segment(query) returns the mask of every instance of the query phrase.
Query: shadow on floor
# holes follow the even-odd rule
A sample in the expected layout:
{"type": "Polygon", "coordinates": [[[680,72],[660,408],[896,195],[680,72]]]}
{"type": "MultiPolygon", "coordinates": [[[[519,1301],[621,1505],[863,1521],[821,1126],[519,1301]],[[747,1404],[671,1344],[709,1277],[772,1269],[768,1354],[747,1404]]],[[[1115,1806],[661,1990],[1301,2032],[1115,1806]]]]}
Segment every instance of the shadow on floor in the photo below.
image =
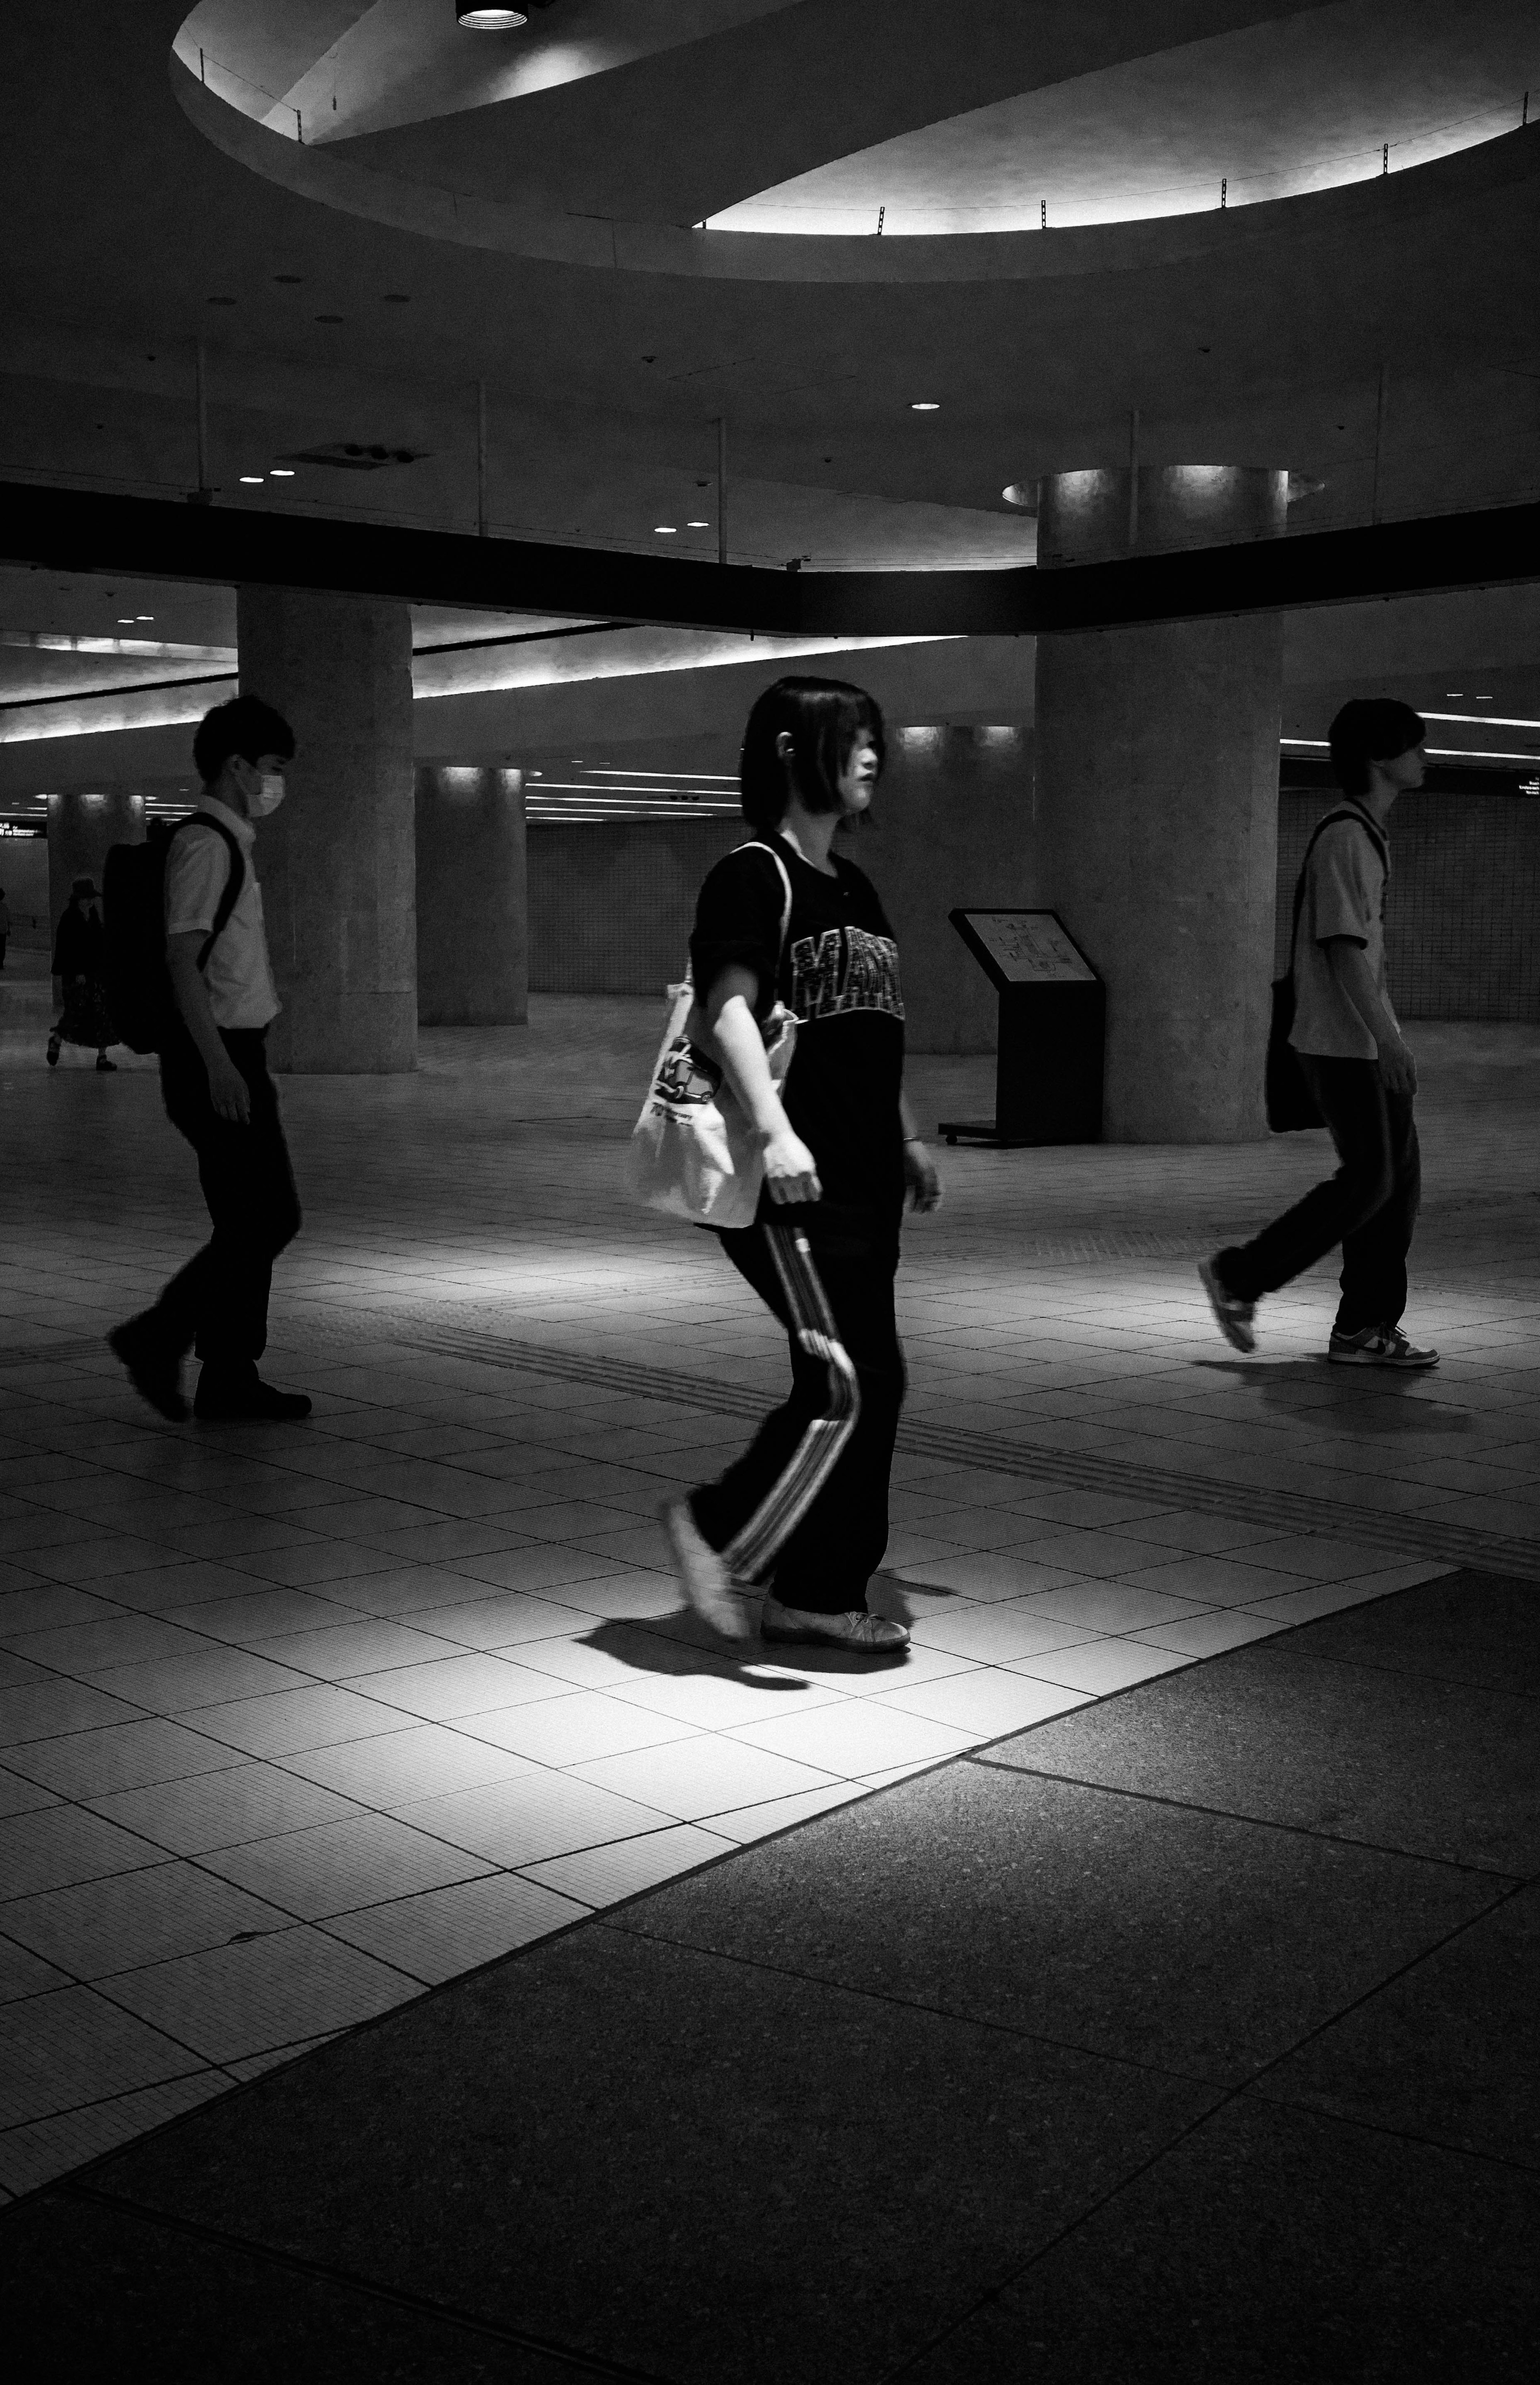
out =
{"type": "Polygon", "coordinates": [[[1471,1411],[1430,1396],[1431,1373],[1409,1375],[1334,1367],[1324,1357],[1273,1361],[1252,1358],[1195,1360],[1194,1364],[1205,1371],[1231,1376],[1252,1389],[1263,1405],[1304,1418],[1340,1417],[1357,1433],[1465,1433],[1473,1430],[1475,1420],[1471,1411]]]}
{"type": "Polygon", "coordinates": [[[29,2376],[155,2361],[161,2375],[265,2380],[287,2367],[338,2379],[664,2378],[682,2385],[1132,2379],[1205,2384],[1528,2379],[1540,2316],[1539,1790],[1533,1758],[1540,1680],[1540,1595],[1532,1583],[1458,1573],[1148,1683],[842,1808],[429,1993],[18,2205],[0,2221],[4,2303],[29,2376]]]}

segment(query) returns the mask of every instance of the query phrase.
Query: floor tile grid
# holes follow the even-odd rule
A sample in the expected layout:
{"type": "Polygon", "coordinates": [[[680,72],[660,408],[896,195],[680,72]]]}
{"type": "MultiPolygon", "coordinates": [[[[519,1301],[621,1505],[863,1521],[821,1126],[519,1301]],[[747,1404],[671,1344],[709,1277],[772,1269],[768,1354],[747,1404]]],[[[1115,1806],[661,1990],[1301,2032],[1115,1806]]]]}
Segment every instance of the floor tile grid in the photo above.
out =
{"type": "MultiPolygon", "coordinates": [[[[618,1329],[628,1338],[642,1335],[639,1357],[654,1354],[661,1329],[677,1346],[682,1316],[689,1313],[702,1330],[690,1337],[697,1347],[718,1345],[740,1367],[748,1357],[757,1377],[773,1382],[779,1355],[753,1313],[735,1317],[732,1302],[701,1284],[699,1267],[652,1264],[640,1299],[635,1267],[599,1264],[580,1282],[570,1232],[565,1230],[545,1234],[546,1254],[543,1267],[535,1246],[543,1237],[528,1236],[520,1254],[519,1282],[524,1331],[529,1332],[531,1317],[545,1330],[559,1333],[580,1332],[585,1351],[592,1351],[596,1341],[607,1343],[618,1329]]],[[[980,1414],[1000,1419],[1008,1430],[1020,1422],[1023,1382],[1043,1388],[1026,1396],[1043,1398],[1068,1409],[1070,1423],[1102,1382],[1107,1388],[1097,1407],[1102,1431],[1116,1401],[1128,1401],[1130,1361],[1139,1355],[1126,1334],[1101,1329],[1101,1346],[1114,1351],[1112,1363],[1097,1357],[1098,1320],[1081,1291],[1044,1283],[1040,1271],[1025,1300],[1017,1302],[1017,1319],[1024,1323],[1029,1317],[1051,1327],[1063,1357],[1049,1366],[1012,1370],[1009,1362],[998,1367],[988,1362],[1000,1355],[989,1350],[987,1331],[980,1328],[973,1337],[981,1348],[962,1364],[972,1370],[970,1380],[991,1395],[975,1402],[980,1414]],[[1075,1342],[1077,1317],[1085,1332],[1078,1350],[1075,1342]]],[[[357,1317],[366,1333],[399,1312],[402,1286],[399,1254],[408,1248],[420,1266],[419,1280],[427,1293],[438,1290],[440,1317],[445,1315],[444,1300],[484,1300],[498,1271],[475,1252],[446,1250],[441,1243],[428,1252],[424,1237],[397,1232],[379,1236],[372,1282],[365,1280],[369,1270],[348,1263],[359,1259],[366,1238],[347,1238],[341,1249],[329,1253],[317,1250],[313,1291],[324,1293],[329,1268],[334,1291],[345,1283],[354,1302],[367,1289],[371,1314],[357,1317]]],[[[987,1263],[979,1266],[976,1286],[971,1288],[966,1265],[956,1264],[963,1255],[954,1246],[949,1253],[944,1287],[925,1294],[923,1262],[918,1271],[916,1310],[928,1296],[935,1312],[938,1329],[929,1355],[934,1366],[948,1361],[954,1368],[961,1355],[957,1347],[945,1347],[947,1318],[955,1319],[970,1301],[984,1322],[1000,1315],[1000,1267],[987,1263]]],[[[1162,1284],[1161,1298],[1149,1302],[1140,1321],[1147,1329],[1148,1379],[1153,1389],[1170,1391],[1173,1341],[1162,1338],[1191,1295],[1162,1284]]],[[[61,1403],[56,1414],[58,1448],[79,1447],[82,1411],[73,1401],[61,1403]]],[[[449,1373],[441,1387],[441,1397],[475,1399],[478,1378],[449,1373]]],[[[1194,1632],[1194,1605],[1189,1602],[1184,1616],[1168,1623],[1164,1630],[1148,1624],[1136,1627],[1142,1636],[1166,1638],[1180,1629],[1194,1632]]],[[[364,1355],[375,1372],[399,1380],[399,1355],[377,1350],[364,1355]]],[[[121,1282],[122,1270],[105,1267],[93,1288],[95,1299],[110,1298],[121,1282]]],[[[49,1302],[81,1280],[79,1267],[66,1267],[54,1284],[42,1287],[49,1302]]],[[[114,1396],[109,1375],[101,1370],[103,1389],[97,1413],[99,1424],[111,1412],[114,1396]]],[[[950,1543],[938,1563],[968,1564],[971,1553],[959,1543],[950,1543]]],[[[1189,1316],[1183,1317],[1179,1340],[1184,1349],[1198,1342],[1189,1316]]],[[[917,1374],[924,1357],[925,1333],[910,1330],[917,1374]]],[[[1113,1281],[1103,1287],[1114,1298],[1127,1293],[1127,1286],[1113,1281]]],[[[142,1438],[137,1423],[121,1428],[130,1442],[142,1438]]],[[[540,1397],[548,1401],[557,1386],[548,1381],[540,1387],[540,1397]]],[[[368,1551],[354,1548],[351,1555],[360,1562],[374,1562],[368,1551]]],[[[1104,1214],[1106,1185],[1100,1181],[1095,1189],[1104,1214]]],[[[878,1767],[870,1778],[885,1777],[900,1767],[878,1767]]],[[[1022,1285],[1020,1267],[1011,1270],[1013,1289],[1022,1285]]],[[[990,1599],[999,1600],[1000,1582],[990,1580],[990,1599]]],[[[1323,1594],[1307,1589],[1288,1594],[1298,1597],[1323,1594]]],[[[1005,1665],[987,1668],[1003,1677],[1005,1665]]],[[[627,1218],[626,1225],[634,1235],[637,1221],[627,1218]]],[[[1198,1538],[1195,1545],[1199,1553],[1209,1543],[1198,1538]]],[[[312,1312],[317,1326],[324,1320],[321,1312],[312,1312]]],[[[29,1393],[36,1416],[35,1392],[29,1386],[29,1393]]],[[[692,1437],[688,1431],[682,1446],[688,1450],[692,1437]]],[[[1068,1626],[1057,1625],[1068,1642],[1068,1626]]],[[[307,1304],[303,1290],[296,1310],[307,1304]]],[[[1162,1415],[1157,1406],[1149,1411],[1152,1418],[1162,1415]]],[[[1056,1573],[1052,1588],[1064,1586],[1056,1573]]],[[[727,1725],[727,1737],[741,1727],[727,1725]]],[[[921,1385],[919,1405],[924,1408],[924,1389],[921,1385]]],[[[1226,1628],[1245,1628],[1236,1620],[1226,1628]]],[[[1118,1637],[1101,1631],[1097,1638],[1118,1637]]],[[[161,1264],[156,1255],[151,1272],[161,1264]]]]}

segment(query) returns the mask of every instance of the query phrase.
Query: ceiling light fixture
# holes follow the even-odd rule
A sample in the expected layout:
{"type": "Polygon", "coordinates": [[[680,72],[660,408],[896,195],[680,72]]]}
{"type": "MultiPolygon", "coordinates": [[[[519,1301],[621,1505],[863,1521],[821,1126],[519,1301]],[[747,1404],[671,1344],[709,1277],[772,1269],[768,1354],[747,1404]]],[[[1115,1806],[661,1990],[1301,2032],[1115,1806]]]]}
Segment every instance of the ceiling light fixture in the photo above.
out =
{"type": "Polygon", "coordinates": [[[516,7],[504,6],[480,5],[478,0],[456,0],[456,14],[459,24],[466,29],[482,31],[499,31],[515,30],[528,23],[527,12],[516,7]]]}
{"type": "Polygon", "coordinates": [[[240,479],[242,485],[260,485],[265,476],[259,475],[240,475],[240,479]]]}
{"type": "Polygon", "coordinates": [[[917,411],[933,411],[939,410],[939,401],[913,401],[911,405],[911,410],[917,411]]]}
{"type": "Polygon", "coordinates": [[[655,525],[654,530],[654,534],[663,535],[673,535],[677,534],[676,525],[655,525]]]}
{"type": "Polygon", "coordinates": [[[692,519],[688,521],[686,526],[692,529],[710,528],[709,521],[702,519],[692,519]]]}
{"type": "Polygon", "coordinates": [[[286,468],[277,467],[271,468],[269,477],[296,477],[292,468],[286,468]]]}

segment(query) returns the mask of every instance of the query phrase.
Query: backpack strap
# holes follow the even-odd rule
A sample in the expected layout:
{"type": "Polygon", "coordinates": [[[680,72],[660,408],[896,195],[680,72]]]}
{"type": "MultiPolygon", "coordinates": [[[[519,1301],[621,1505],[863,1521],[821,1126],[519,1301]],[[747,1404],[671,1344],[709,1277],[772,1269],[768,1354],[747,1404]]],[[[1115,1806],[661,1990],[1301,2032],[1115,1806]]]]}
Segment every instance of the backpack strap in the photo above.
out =
{"type": "Polygon", "coordinates": [[[213,926],[200,949],[196,965],[201,973],[205,968],[215,944],[228,924],[243,889],[246,868],[244,855],[235,835],[225,824],[207,812],[196,810],[179,823],[172,836],[195,824],[214,830],[226,845],[230,864],[226,882],[217,902],[213,926]]]}
{"type": "Polygon", "coordinates": [[[1388,846],[1382,831],[1361,806],[1349,800],[1335,807],[1317,822],[1310,834],[1301,864],[1295,891],[1287,976],[1292,980],[1298,927],[1302,911],[1309,861],[1318,841],[1327,829],[1340,822],[1355,822],[1363,828],[1373,844],[1383,866],[1388,868],[1388,846]]]}

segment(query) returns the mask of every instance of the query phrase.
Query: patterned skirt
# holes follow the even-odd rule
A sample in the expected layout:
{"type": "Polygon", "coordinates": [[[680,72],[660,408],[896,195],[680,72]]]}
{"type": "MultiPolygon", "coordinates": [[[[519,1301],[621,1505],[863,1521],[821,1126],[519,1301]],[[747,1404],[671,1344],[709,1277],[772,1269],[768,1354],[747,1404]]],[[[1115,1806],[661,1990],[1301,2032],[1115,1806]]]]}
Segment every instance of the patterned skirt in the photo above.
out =
{"type": "Polygon", "coordinates": [[[96,1050],[120,1041],[100,982],[93,978],[77,977],[65,980],[64,1010],[52,1030],[53,1040],[96,1050]]]}

